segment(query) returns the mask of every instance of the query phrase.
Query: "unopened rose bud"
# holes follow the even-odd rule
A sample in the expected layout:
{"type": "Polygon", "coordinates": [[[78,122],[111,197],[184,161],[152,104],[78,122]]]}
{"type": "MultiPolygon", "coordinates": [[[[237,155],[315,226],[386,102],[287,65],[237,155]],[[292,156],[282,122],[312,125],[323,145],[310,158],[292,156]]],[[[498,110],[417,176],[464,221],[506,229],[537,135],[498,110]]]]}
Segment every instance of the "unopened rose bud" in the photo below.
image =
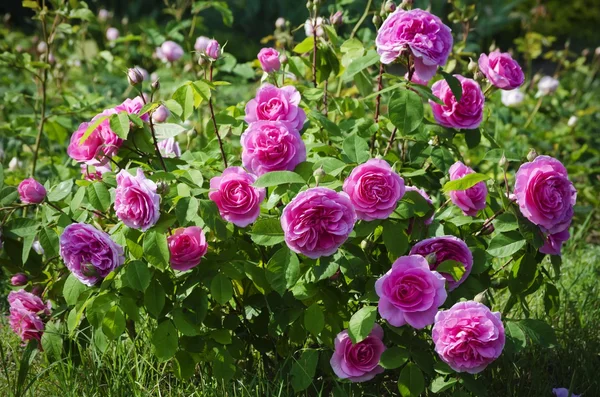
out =
{"type": "Polygon", "coordinates": [[[433,253],[428,254],[425,258],[430,265],[433,265],[437,263],[437,256],[435,252],[431,252],[433,253]]]}
{"type": "Polygon", "coordinates": [[[157,193],[161,195],[165,195],[168,194],[170,189],[168,183],[165,181],[159,181],[157,184],[157,193]]]}
{"type": "Polygon", "coordinates": [[[590,53],[589,49],[585,48],[587,49],[582,50],[581,56],[582,55],[584,57],[588,57],[590,53]]]}
{"type": "Polygon", "coordinates": [[[368,241],[366,240],[362,240],[360,244],[360,246],[363,251],[367,249],[368,245],[368,241]]]}
{"type": "Polygon", "coordinates": [[[41,296],[44,290],[43,286],[40,285],[36,285],[32,288],[31,293],[37,296],[41,296]]]}
{"type": "Polygon", "coordinates": [[[86,263],[81,265],[81,272],[84,276],[89,277],[94,277],[98,276],[97,270],[92,263],[86,263]]]}
{"type": "Polygon", "coordinates": [[[212,39],[214,40],[210,40],[207,46],[206,50],[206,54],[209,58],[213,60],[217,60],[219,58],[220,52],[220,46],[219,44],[216,40],[212,39]]]}
{"type": "Polygon", "coordinates": [[[282,55],[281,55],[279,59],[280,59],[280,63],[284,64],[288,62],[288,57],[284,54],[282,55]]]}
{"type": "Polygon", "coordinates": [[[118,30],[119,29],[113,28],[115,27],[111,27],[106,30],[106,36],[107,40],[112,41],[116,40],[119,38],[120,34],[118,30]]]}
{"type": "Polygon", "coordinates": [[[473,73],[477,71],[478,69],[478,63],[473,61],[473,59],[471,58],[469,58],[470,60],[468,64],[468,70],[473,73]]]}
{"type": "Polygon", "coordinates": [[[397,7],[396,6],[396,5],[393,1],[389,0],[385,3],[385,10],[387,13],[391,13],[395,11],[397,7]]]}
{"type": "Polygon", "coordinates": [[[330,18],[330,23],[333,25],[338,26],[342,25],[343,21],[343,15],[342,11],[337,11],[337,12],[333,14],[330,18]]]}
{"type": "Polygon", "coordinates": [[[326,174],[322,167],[320,167],[313,172],[313,176],[315,179],[317,185],[319,184],[322,179],[326,174]]]}
{"type": "Polygon", "coordinates": [[[144,79],[144,77],[141,71],[136,67],[128,69],[127,76],[129,83],[131,86],[135,86],[139,84],[141,84],[144,79]]]}
{"type": "Polygon", "coordinates": [[[578,121],[578,117],[573,115],[568,120],[567,125],[572,128],[576,125],[578,121]]]}
{"type": "Polygon", "coordinates": [[[158,91],[160,88],[160,84],[159,79],[156,79],[151,85],[152,90],[154,91],[158,91]]]}
{"type": "Polygon", "coordinates": [[[528,154],[527,155],[527,160],[531,162],[535,159],[538,155],[535,149],[531,148],[528,154]]]}
{"type": "Polygon", "coordinates": [[[498,163],[498,164],[500,167],[504,167],[506,165],[507,161],[507,160],[504,154],[503,154],[500,159],[498,163]]]}
{"type": "Polygon", "coordinates": [[[279,17],[275,22],[275,24],[276,28],[280,29],[284,28],[286,24],[286,20],[282,17],[279,17]]]}
{"type": "Polygon", "coordinates": [[[473,300],[480,303],[485,304],[487,303],[486,291],[483,291],[481,292],[475,296],[473,300]]]}
{"type": "Polygon", "coordinates": [[[600,47],[597,47],[595,50],[595,55],[600,56],[600,47]]]}
{"type": "Polygon", "coordinates": [[[400,6],[400,7],[404,9],[408,9],[412,8],[414,1],[412,0],[403,0],[403,1],[400,6]]]}
{"type": "Polygon", "coordinates": [[[110,14],[108,10],[104,9],[100,9],[98,13],[98,20],[102,22],[106,21],[110,16],[110,14]]]}
{"type": "Polygon", "coordinates": [[[373,24],[377,27],[379,27],[381,24],[382,20],[380,16],[378,15],[374,15],[372,19],[373,24]]]}
{"type": "Polygon", "coordinates": [[[53,64],[55,63],[55,58],[53,54],[53,53],[50,52],[48,55],[48,63],[53,64]]]}
{"type": "Polygon", "coordinates": [[[312,2],[309,0],[306,4],[306,8],[310,10],[312,6],[312,2]]]}
{"type": "Polygon", "coordinates": [[[11,277],[11,285],[16,286],[22,286],[28,283],[28,277],[23,273],[18,273],[11,277]]]}
{"type": "Polygon", "coordinates": [[[161,123],[166,121],[169,116],[169,111],[164,105],[160,105],[152,114],[152,118],[154,122],[161,123]]]}
{"type": "Polygon", "coordinates": [[[43,54],[47,51],[48,47],[46,42],[44,41],[40,41],[37,46],[36,49],[38,53],[43,54]]]}
{"type": "Polygon", "coordinates": [[[193,128],[187,132],[187,135],[188,139],[192,139],[198,135],[196,130],[193,128]]]}
{"type": "Polygon", "coordinates": [[[474,79],[477,81],[483,81],[485,77],[485,75],[480,71],[476,71],[474,75],[474,79]]]}
{"type": "Polygon", "coordinates": [[[481,229],[480,234],[483,235],[488,235],[492,234],[495,230],[495,228],[493,224],[492,223],[488,223],[481,229]]]}

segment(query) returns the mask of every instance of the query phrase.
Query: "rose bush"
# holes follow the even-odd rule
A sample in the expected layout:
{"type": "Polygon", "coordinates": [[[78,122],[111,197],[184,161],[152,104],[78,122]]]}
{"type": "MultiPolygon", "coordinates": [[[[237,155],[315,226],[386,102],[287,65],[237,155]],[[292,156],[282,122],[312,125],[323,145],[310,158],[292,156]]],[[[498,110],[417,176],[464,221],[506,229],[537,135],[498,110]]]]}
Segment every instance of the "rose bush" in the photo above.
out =
{"type": "MultiPolygon", "coordinates": [[[[268,374],[284,373],[298,393],[316,384],[332,394],[338,383],[361,383],[354,389],[369,394],[370,381],[393,382],[403,396],[419,395],[425,389],[479,392],[486,385],[477,374],[523,347],[525,340],[553,339],[553,329],[542,320],[529,317],[527,297],[542,288],[549,312],[559,304],[555,284],[560,275],[560,253],[577,221],[577,189],[561,161],[570,155],[545,146],[553,157],[514,151],[511,140],[496,136],[505,119],[518,110],[526,89],[517,56],[492,51],[472,67],[461,43],[453,47],[454,25],[404,2],[404,8],[384,4],[375,17],[377,36],[344,31],[345,14],[333,13],[329,22],[317,6],[311,8],[302,41],[295,43],[291,31],[248,63],[240,65],[227,50],[224,38],[192,37],[184,23],[162,33],[140,34],[139,55],[151,74],[147,80],[139,68],[122,75],[119,90],[101,89],[93,99],[73,103],[81,87],[68,81],[47,85],[70,74],[62,62],[75,61],[67,47],[74,34],[63,26],[44,37],[47,47],[24,54],[3,53],[0,61],[18,70],[35,70],[44,112],[20,129],[6,127],[10,149],[27,147],[0,175],[1,261],[16,290],[9,297],[11,326],[22,340],[41,346],[49,360],[59,361],[76,346],[103,351],[111,341],[132,345],[139,339],[153,347],[155,357],[179,378],[191,378],[200,368],[221,381],[262,366],[268,374]],[[250,95],[230,82],[237,72],[256,83],[250,95]],[[230,100],[232,91],[242,91],[239,102],[230,100]],[[52,49],[59,65],[47,59],[52,49]]],[[[128,36],[118,39],[112,31],[99,57],[82,68],[126,70],[128,36]]],[[[561,90],[558,81],[541,80],[539,102],[561,90]]],[[[86,6],[67,4],[73,15],[88,15],[86,6]]],[[[48,10],[37,14],[43,21],[62,12],[48,10]]],[[[278,36],[290,27],[284,22],[277,25],[278,36]]],[[[101,78],[94,87],[111,84],[101,78]]]]}

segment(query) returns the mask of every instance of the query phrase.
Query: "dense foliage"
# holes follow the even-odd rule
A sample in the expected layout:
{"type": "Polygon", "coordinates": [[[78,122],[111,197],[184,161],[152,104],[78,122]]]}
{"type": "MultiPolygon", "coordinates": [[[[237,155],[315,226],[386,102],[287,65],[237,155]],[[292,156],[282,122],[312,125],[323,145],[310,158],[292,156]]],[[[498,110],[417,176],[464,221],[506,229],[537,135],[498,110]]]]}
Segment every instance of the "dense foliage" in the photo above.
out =
{"type": "MultiPolygon", "coordinates": [[[[261,366],[268,373],[289,375],[294,390],[340,391],[340,383],[356,382],[356,390],[368,390],[379,382],[391,383],[402,396],[444,392],[486,394],[480,371],[500,371],[495,360],[502,354],[513,354],[529,343],[547,346],[555,342],[554,330],[542,319],[531,315],[527,297],[542,289],[546,313],[558,311],[561,250],[576,225],[595,222],[590,207],[597,206],[598,137],[583,135],[579,127],[594,110],[584,86],[591,86],[600,64],[600,51],[575,56],[566,48],[546,55],[558,63],[553,76],[532,75],[531,66],[549,39],[532,33],[515,42],[523,57],[496,50],[478,54],[466,49],[474,8],[453,1],[454,11],[445,22],[430,12],[387,2],[368,5],[351,29],[341,29],[349,15],[310,1],[304,39],[295,43],[291,25],[281,18],[257,61],[239,64],[222,41],[194,36],[194,23],[177,14],[174,23],[136,35],[116,30],[108,10],[93,14],[83,2],[22,2],[34,12],[41,34],[34,40],[11,30],[2,45],[3,96],[0,144],[7,167],[0,168],[1,264],[15,289],[8,296],[11,326],[27,345],[23,363],[39,348],[50,363],[90,348],[104,353],[112,343],[151,344],[155,357],[180,379],[192,379],[200,370],[224,381],[261,366]],[[360,27],[371,10],[377,32],[360,27]],[[241,80],[259,80],[249,95],[237,92],[248,88],[241,80]],[[572,80],[560,79],[567,70],[572,80]]],[[[232,16],[225,2],[195,2],[193,14],[212,7],[228,22],[232,16]]]]}

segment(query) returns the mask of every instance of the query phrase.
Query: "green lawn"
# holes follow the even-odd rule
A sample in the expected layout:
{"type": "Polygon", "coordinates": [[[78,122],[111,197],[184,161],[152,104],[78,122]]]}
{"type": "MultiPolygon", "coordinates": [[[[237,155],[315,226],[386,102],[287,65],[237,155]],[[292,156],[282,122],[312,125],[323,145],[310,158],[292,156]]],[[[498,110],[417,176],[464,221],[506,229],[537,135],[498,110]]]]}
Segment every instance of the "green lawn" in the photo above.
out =
{"type": "MultiPolygon", "coordinates": [[[[574,391],[585,396],[597,395],[600,385],[597,370],[600,366],[600,288],[598,281],[600,274],[600,246],[571,247],[565,253],[562,268],[563,275],[559,284],[561,305],[558,313],[546,319],[552,323],[557,333],[558,346],[545,348],[527,346],[517,354],[506,350],[497,363],[483,372],[490,396],[551,396],[552,387],[569,387],[572,381],[574,391]]],[[[229,384],[220,384],[204,373],[201,366],[196,367],[196,374],[188,381],[179,381],[170,371],[167,364],[157,364],[151,351],[148,335],[141,333],[135,343],[123,342],[111,344],[102,356],[90,350],[80,351],[72,350],[69,358],[49,366],[39,354],[32,359],[32,369],[25,384],[32,383],[28,396],[184,396],[282,396],[293,395],[290,382],[275,375],[267,375],[259,368],[254,372],[229,384]]],[[[9,328],[5,319],[0,324],[0,342],[3,354],[0,370],[0,396],[10,396],[18,374],[18,361],[24,351],[19,341],[9,328]]],[[[334,396],[370,395],[392,395],[396,390],[397,373],[389,371],[369,383],[368,394],[346,383],[333,385],[334,396]]],[[[539,291],[528,299],[532,317],[544,318],[545,314],[543,292],[539,291]]],[[[314,388],[309,389],[306,395],[331,395],[314,388]]],[[[510,316],[523,316],[514,309],[510,316]]]]}

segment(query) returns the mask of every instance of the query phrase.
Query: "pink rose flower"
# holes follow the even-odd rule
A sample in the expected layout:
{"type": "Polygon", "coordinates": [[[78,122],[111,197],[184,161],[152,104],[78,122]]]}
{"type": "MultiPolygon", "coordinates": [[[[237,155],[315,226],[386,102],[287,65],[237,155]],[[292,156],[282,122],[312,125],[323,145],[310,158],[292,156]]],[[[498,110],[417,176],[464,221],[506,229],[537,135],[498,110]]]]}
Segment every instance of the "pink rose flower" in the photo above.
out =
{"type": "Polygon", "coordinates": [[[204,232],[200,227],[192,226],[193,227],[180,228],[176,230],[172,235],[168,237],[168,243],[170,254],[170,264],[173,269],[181,271],[186,271],[200,264],[202,256],[206,254],[208,246],[206,240],[204,232]]]}
{"type": "Polygon", "coordinates": [[[66,266],[73,274],[77,278],[84,284],[88,286],[94,285],[110,274],[115,269],[123,264],[125,260],[122,247],[114,242],[107,233],[97,229],[88,224],[80,223],[75,223],[66,227],[60,237],[60,254],[66,266]]]}
{"type": "Polygon", "coordinates": [[[183,48],[178,44],[173,41],[165,41],[161,46],[156,48],[156,54],[157,58],[164,62],[175,62],[183,56],[184,52],[183,48]]]}
{"type": "MultiPolygon", "coordinates": [[[[479,210],[485,209],[486,205],[486,200],[488,192],[486,184],[482,181],[465,190],[458,190],[450,191],[449,195],[453,203],[461,209],[466,216],[476,216],[479,210]]],[[[450,180],[455,180],[460,179],[466,175],[474,173],[472,169],[461,162],[458,161],[450,167],[449,172],[450,180]]]]}
{"type": "Polygon", "coordinates": [[[321,37],[324,35],[324,31],[323,24],[324,21],[322,17],[318,17],[315,19],[307,19],[304,25],[305,33],[307,37],[314,37],[315,31],[316,28],[316,35],[317,37],[321,37]]]}
{"type": "Polygon", "coordinates": [[[538,249],[542,253],[550,255],[561,255],[561,251],[563,243],[567,241],[570,237],[570,233],[567,227],[565,230],[552,234],[547,235],[545,242],[543,246],[538,249]]]}
{"type": "MultiPolygon", "coordinates": [[[[130,98],[125,99],[125,101],[119,105],[112,109],[105,110],[102,114],[106,115],[107,114],[113,114],[121,112],[125,112],[129,114],[134,114],[138,115],[145,104],[141,96],[138,96],[132,99],[130,98]]],[[[139,117],[144,121],[148,121],[149,117],[147,113],[139,117]]]]}
{"type": "Polygon", "coordinates": [[[512,57],[509,53],[502,53],[498,50],[497,50],[490,53],[489,55],[481,54],[478,62],[480,71],[485,75],[492,85],[504,90],[511,90],[520,87],[524,81],[524,73],[519,65],[512,57]]]}
{"type": "Polygon", "coordinates": [[[259,176],[268,172],[286,170],[293,171],[298,164],[306,160],[306,148],[299,133],[296,129],[290,129],[288,124],[277,121],[258,121],[250,124],[248,128],[241,136],[242,154],[242,160],[244,167],[253,173],[259,176]]]}
{"type": "Polygon", "coordinates": [[[199,36],[196,40],[194,45],[194,49],[198,52],[203,53],[205,52],[207,47],[210,40],[208,37],[203,36],[199,36]]]}
{"type": "Polygon", "coordinates": [[[474,301],[458,302],[449,309],[438,312],[435,318],[435,323],[432,330],[432,338],[435,346],[435,350],[441,359],[457,372],[479,373],[501,355],[505,342],[505,331],[498,312],[492,312],[483,304],[474,301]]]}
{"type": "Polygon", "coordinates": [[[351,201],[346,193],[338,193],[328,188],[316,187],[299,193],[284,209],[281,218],[281,224],[284,234],[286,243],[292,251],[303,254],[310,258],[314,259],[324,256],[331,256],[346,241],[354,226],[357,216],[351,201]]]}
{"type": "Polygon", "coordinates": [[[94,166],[91,166],[84,163],[80,165],[81,172],[84,178],[84,179],[92,181],[98,180],[102,180],[102,175],[107,172],[112,172],[111,163],[107,162],[103,164],[98,164],[94,166]]]}
{"type": "Polygon", "coordinates": [[[43,202],[46,196],[46,188],[33,178],[29,178],[22,181],[19,185],[17,189],[22,202],[28,204],[39,204],[43,202]]]}
{"type": "Polygon", "coordinates": [[[353,344],[346,329],[337,335],[334,343],[335,349],[333,356],[330,360],[330,364],[334,372],[339,378],[348,379],[353,382],[364,382],[372,379],[378,374],[385,371],[379,364],[381,356],[386,349],[382,340],[384,335],[383,330],[379,324],[375,324],[373,329],[367,337],[359,343],[353,344]]]}
{"type": "Polygon", "coordinates": [[[444,24],[438,17],[420,9],[415,9],[408,11],[398,8],[394,13],[390,14],[379,29],[376,39],[377,52],[381,55],[381,63],[389,64],[395,61],[404,53],[411,52],[414,58],[415,72],[421,81],[429,81],[436,73],[438,66],[444,66],[452,49],[453,41],[450,28],[444,24]]]}
{"type": "Polygon", "coordinates": [[[385,160],[377,159],[371,159],[364,163],[354,168],[351,173],[345,180],[343,186],[344,193],[347,193],[355,209],[358,219],[369,221],[376,219],[387,219],[395,209],[399,200],[401,199],[405,192],[404,181],[391,167],[385,160]]]}
{"type": "Polygon", "coordinates": [[[279,58],[280,54],[278,51],[273,48],[262,48],[258,54],[258,59],[264,72],[269,73],[274,72],[279,70],[281,66],[281,63],[279,58]]]}
{"type": "Polygon", "coordinates": [[[9,323],[13,331],[21,338],[23,342],[34,339],[40,341],[44,330],[44,323],[41,316],[48,316],[51,314],[50,309],[50,303],[44,304],[42,300],[37,296],[23,290],[11,291],[8,296],[8,300],[10,307],[9,323]]]}
{"type": "MultiPolygon", "coordinates": [[[[429,204],[433,205],[433,203],[430,197],[424,190],[414,186],[405,186],[405,193],[409,191],[414,191],[420,194],[429,204]]],[[[432,215],[432,216],[424,221],[425,226],[426,225],[430,225],[434,219],[434,215],[432,215]]]]}
{"type": "Polygon", "coordinates": [[[208,44],[207,44],[205,52],[208,57],[214,60],[218,59],[220,55],[220,46],[218,42],[216,40],[212,39],[213,40],[209,40],[208,44]]]}
{"type": "Polygon", "coordinates": [[[462,90],[462,96],[460,101],[457,101],[446,80],[439,80],[432,85],[432,93],[442,101],[444,106],[430,100],[429,101],[434,117],[438,124],[448,128],[465,129],[474,129],[478,127],[482,121],[485,98],[479,85],[475,80],[469,79],[459,75],[453,75],[461,82],[462,90]]]}
{"type": "Polygon", "coordinates": [[[117,186],[115,193],[115,201],[114,206],[117,217],[128,227],[145,231],[155,225],[160,216],[160,197],[156,192],[157,187],[154,182],[146,178],[142,170],[138,168],[137,173],[135,177],[125,170],[120,171],[116,178],[117,186]]]}
{"type": "Polygon", "coordinates": [[[281,121],[287,123],[290,128],[300,131],[306,119],[306,115],[303,109],[299,107],[301,96],[294,86],[286,86],[279,88],[267,83],[262,86],[257,92],[256,97],[248,102],[245,109],[245,120],[248,124],[258,121],[281,121]]]}
{"type": "Polygon", "coordinates": [[[422,255],[410,255],[398,258],[392,265],[390,270],[376,281],[375,286],[376,293],[380,297],[378,308],[380,315],[392,325],[398,327],[408,324],[415,328],[420,329],[432,324],[439,307],[444,303],[447,297],[445,286],[446,279],[440,273],[431,270],[427,261],[422,255]]]}
{"type": "Polygon", "coordinates": [[[117,112],[113,109],[107,109],[93,118],[90,123],[82,123],[71,137],[70,143],[67,149],[67,154],[74,160],[91,165],[100,165],[106,162],[105,156],[110,156],[115,155],[123,142],[110,128],[110,121],[108,118],[102,121],[92,132],[82,144],[80,141],[91,122],[92,123],[100,117],[108,116],[117,112]]]}
{"type": "Polygon", "coordinates": [[[106,37],[108,41],[114,41],[118,39],[120,35],[120,33],[118,29],[113,27],[109,27],[106,31],[106,37]]]}
{"type": "MultiPolygon", "coordinates": [[[[565,388],[554,388],[553,387],[552,392],[555,397],[569,397],[569,390],[565,388]]],[[[571,393],[570,397],[581,397],[581,395],[577,395],[573,393],[571,393]]]]}
{"type": "Polygon", "coordinates": [[[17,273],[11,277],[11,285],[16,286],[21,286],[26,285],[28,281],[28,277],[23,273],[17,273]]]}
{"type": "MultiPolygon", "coordinates": [[[[420,85],[427,86],[428,84],[428,80],[423,80],[415,73],[414,73],[410,81],[411,83],[420,85]]],[[[405,73],[404,77],[408,82],[409,77],[409,72],[405,73]]]]}
{"type": "Polygon", "coordinates": [[[545,233],[554,234],[565,230],[570,224],[574,213],[573,208],[576,201],[577,191],[568,177],[567,171],[560,161],[549,156],[538,156],[531,162],[524,163],[516,173],[514,192],[522,214],[533,223],[540,226],[545,233]]]}
{"type": "Polygon", "coordinates": [[[222,218],[240,227],[245,227],[255,221],[260,214],[260,204],[264,200],[266,193],[266,188],[256,188],[251,185],[257,180],[256,176],[248,173],[240,167],[227,167],[219,177],[213,177],[210,181],[210,188],[209,199],[215,202],[222,218]]]}
{"type": "Polygon", "coordinates": [[[181,155],[181,150],[179,144],[174,137],[170,137],[157,143],[161,154],[164,157],[172,157],[179,158],[181,155]]]}
{"type": "Polygon", "coordinates": [[[460,280],[455,281],[451,274],[440,272],[445,277],[448,284],[448,289],[452,291],[466,280],[471,271],[473,263],[473,255],[464,241],[454,236],[443,236],[439,237],[435,237],[423,240],[414,245],[410,251],[410,255],[420,255],[429,260],[431,270],[436,270],[441,263],[447,260],[452,260],[461,263],[465,269],[464,273],[460,280]]]}

